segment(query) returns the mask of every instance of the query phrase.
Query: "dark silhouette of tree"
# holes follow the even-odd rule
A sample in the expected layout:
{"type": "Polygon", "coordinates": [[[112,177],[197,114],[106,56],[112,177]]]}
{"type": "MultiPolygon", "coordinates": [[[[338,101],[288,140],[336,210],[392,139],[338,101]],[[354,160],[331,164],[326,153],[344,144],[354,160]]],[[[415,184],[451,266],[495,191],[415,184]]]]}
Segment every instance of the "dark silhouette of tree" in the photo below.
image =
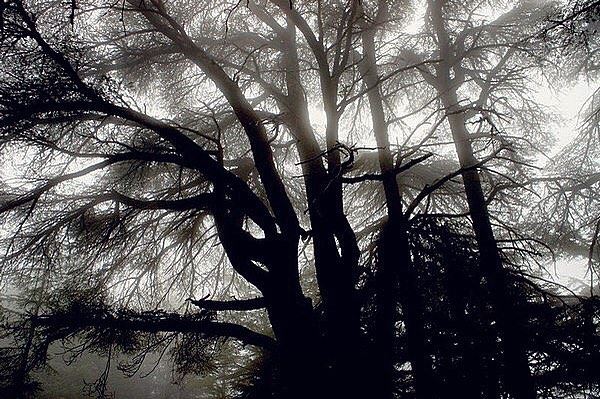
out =
{"type": "MultiPolygon", "coordinates": [[[[330,1],[166,2],[155,0],[57,2],[10,0],[1,5],[0,153],[1,275],[5,293],[1,381],[5,394],[24,397],[38,389],[33,373],[43,368],[53,347],[61,342],[74,359],[91,350],[107,358],[106,367],[88,393],[104,398],[115,354],[126,353],[131,359],[117,367],[130,376],[139,372],[149,353],[170,354],[177,375],[209,373],[220,365],[235,383],[214,396],[257,398],[404,397],[533,398],[539,395],[597,394],[597,296],[566,295],[534,274],[553,231],[543,237],[516,213],[539,214],[550,225],[555,213],[544,211],[544,201],[591,216],[598,203],[581,194],[598,186],[594,174],[582,170],[566,176],[535,176],[531,158],[546,147],[545,110],[530,96],[529,73],[544,71],[555,50],[546,47],[570,36],[555,33],[593,9],[588,5],[557,21],[554,5],[517,3],[491,22],[477,18],[491,3],[436,1],[411,5],[425,10],[423,32],[411,33],[401,28],[410,21],[411,4],[393,1],[330,1]],[[560,187],[542,201],[530,200],[536,184],[560,187]],[[448,143],[455,146],[458,163],[443,150],[448,143]],[[566,192],[577,193],[577,201],[560,202],[566,192]]],[[[590,266],[597,251],[597,229],[591,237],[590,266]]],[[[581,144],[588,155],[598,151],[595,141],[581,144]]],[[[593,110],[588,123],[597,132],[593,110]]]]}

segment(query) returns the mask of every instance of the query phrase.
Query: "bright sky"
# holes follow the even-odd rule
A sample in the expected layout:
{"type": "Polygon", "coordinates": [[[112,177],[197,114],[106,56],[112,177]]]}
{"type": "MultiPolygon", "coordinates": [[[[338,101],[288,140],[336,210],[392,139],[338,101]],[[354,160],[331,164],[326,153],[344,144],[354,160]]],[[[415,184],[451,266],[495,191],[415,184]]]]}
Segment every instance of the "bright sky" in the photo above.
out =
{"type": "MultiPolygon", "coordinates": [[[[579,122],[579,114],[585,103],[598,87],[597,83],[586,81],[581,81],[574,85],[568,86],[558,92],[546,87],[541,88],[538,92],[540,96],[540,101],[545,105],[555,109],[556,113],[563,119],[556,136],[557,142],[551,155],[555,154],[573,139],[577,133],[577,129],[579,122]]],[[[556,265],[550,265],[548,269],[557,274],[553,277],[560,283],[566,285],[577,291],[584,285],[589,285],[589,276],[586,258],[580,257],[571,259],[561,258],[556,260],[556,265]]]]}
{"type": "Polygon", "coordinates": [[[560,115],[563,121],[560,126],[560,130],[556,136],[558,140],[554,152],[555,153],[561,148],[572,140],[577,132],[579,113],[585,103],[593,93],[597,89],[598,85],[588,81],[581,81],[574,85],[566,87],[558,92],[548,87],[541,87],[538,92],[540,96],[539,100],[543,104],[554,109],[557,114],[560,115]]]}

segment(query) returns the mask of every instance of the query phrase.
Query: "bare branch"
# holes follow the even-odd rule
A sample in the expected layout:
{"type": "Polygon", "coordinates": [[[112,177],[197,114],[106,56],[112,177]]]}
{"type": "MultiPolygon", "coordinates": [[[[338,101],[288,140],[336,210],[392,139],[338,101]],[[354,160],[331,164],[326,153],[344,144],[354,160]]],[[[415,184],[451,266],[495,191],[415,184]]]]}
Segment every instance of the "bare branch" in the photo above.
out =
{"type": "Polygon", "coordinates": [[[272,338],[235,323],[210,321],[193,315],[181,315],[174,313],[140,313],[136,314],[127,312],[114,315],[109,313],[99,315],[95,314],[83,315],[78,313],[75,317],[69,314],[49,315],[42,315],[33,318],[34,325],[58,329],[63,328],[82,330],[88,328],[108,328],[126,331],[138,331],[154,333],[162,332],[195,333],[201,334],[207,337],[219,337],[236,339],[243,343],[275,351],[277,345],[276,341],[272,338]]]}
{"type": "MultiPolygon", "coordinates": [[[[350,184],[357,183],[369,180],[370,181],[383,181],[384,177],[382,174],[366,174],[361,176],[349,177],[343,177],[341,182],[350,184]]],[[[406,163],[398,167],[394,168],[392,172],[397,175],[407,170],[433,156],[433,154],[426,154],[426,155],[413,159],[406,163]]]]}
{"type": "Polygon", "coordinates": [[[231,310],[236,311],[242,311],[262,309],[266,307],[266,302],[264,298],[260,297],[258,298],[231,300],[217,300],[203,299],[195,300],[190,298],[188,301],[199,308],[210,310],[219,311],[231,310]]]}

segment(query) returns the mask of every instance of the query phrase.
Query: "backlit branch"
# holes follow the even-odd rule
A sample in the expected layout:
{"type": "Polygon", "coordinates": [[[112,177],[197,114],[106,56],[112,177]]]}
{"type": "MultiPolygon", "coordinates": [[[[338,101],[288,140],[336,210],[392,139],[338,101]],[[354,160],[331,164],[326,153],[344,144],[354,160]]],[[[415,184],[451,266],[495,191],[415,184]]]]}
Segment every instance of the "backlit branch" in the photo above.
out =
{"type": "Polygon", "coordinates": [[[114,314],[110,313],[100,314],[80,314],[72,315],[68,314],[46,315],[38,316],[33,318],[34,325],[54,329],[66,329],[76,332],[91,328],[104,328],[125,331],[136,331],[154,333],[165,332],[188,333],[197,333],[207,337],[233,338],[243,343],[271,350],[276,349],[276,343],[274,339],[268,336],[254,331],[246,327],[234,323],[210,321],[193,315],[181,315],[174,313],[140,313],[136,314],[127,312],[114,314]]]}

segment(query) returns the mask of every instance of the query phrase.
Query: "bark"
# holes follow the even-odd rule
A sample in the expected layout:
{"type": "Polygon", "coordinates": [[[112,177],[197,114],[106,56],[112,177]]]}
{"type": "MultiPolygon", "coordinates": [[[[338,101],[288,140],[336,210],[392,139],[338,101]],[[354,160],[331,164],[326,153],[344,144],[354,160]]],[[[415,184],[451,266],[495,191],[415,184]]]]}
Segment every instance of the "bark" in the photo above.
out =
{"type": "MultiPolygon", "coordinates": [[[[323,347],[311,301],[302,294],[298,281],[292,276],[279,274],[277,267],[273,267],[272,279],[273,283],[268,291],[264,293],[267,304],[268,315],[280,349],[279,354],[280,372],[284,399],[309,398],[324,398],[329,397],[329,385],[326,379],[327,371],[322,352],[323,347]]],[[[282,261],[293,262],[297,268],[296,247],[293,252],[287,250],[281,251],[282,261]]],[[[283,274],[286,268],[281,267],[283,274]]]]}

